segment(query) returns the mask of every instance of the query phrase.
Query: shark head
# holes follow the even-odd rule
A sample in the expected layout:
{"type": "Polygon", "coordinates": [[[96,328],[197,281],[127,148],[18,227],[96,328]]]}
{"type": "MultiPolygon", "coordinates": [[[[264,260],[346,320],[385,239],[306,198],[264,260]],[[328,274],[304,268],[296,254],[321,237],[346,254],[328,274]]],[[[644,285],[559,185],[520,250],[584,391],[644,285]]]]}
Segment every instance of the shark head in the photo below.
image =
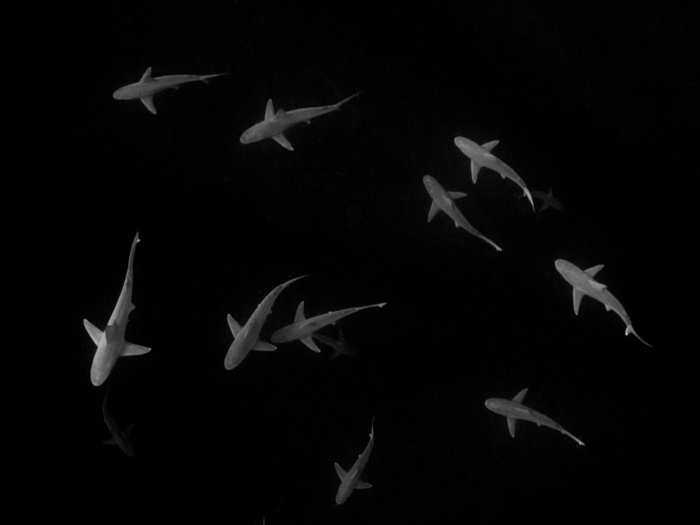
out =
{"type": "Polygon", "coordinates": [[[563,259],[557,259],[553,262],[556,269],[560,274],[565,275],[570,274],[574,270],[574,266],[569,262],[563,259]]]}
{"type": "Polygon", "coordinates": [[[114,100],[125,100],[127,97],[127,92],[125,88],[126,87],[121,87],[119,88],[113,92],[112,96],[114,100]]]}
{"type": "Polygon", "coordinates": [[[240,139],[240,144],[248,144],[260,141],[265,137],[262,135],[259,124],[255,124],[247,129],[241,134],[240,139]]]}
{"type": "Polygon", "coordinates": [[[480,148],[477,144],[470,140],[466,138],[461,136],[454,137],[454,143],[456,147],[466,155],[470,157],[480,148]]]}

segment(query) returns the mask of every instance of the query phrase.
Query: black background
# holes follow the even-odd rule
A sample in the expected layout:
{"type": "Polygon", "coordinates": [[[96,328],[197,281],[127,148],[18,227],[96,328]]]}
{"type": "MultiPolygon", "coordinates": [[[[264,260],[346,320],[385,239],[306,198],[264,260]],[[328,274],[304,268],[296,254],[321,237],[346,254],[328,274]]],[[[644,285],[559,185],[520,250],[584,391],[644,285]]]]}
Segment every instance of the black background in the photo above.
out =
{"type": "Polygon", "coordinates": [[[666,374],[662,315],[665,281],[654,277],[675,244],[659,224],[674,192],[661,184],[681,162],[684,131],[697,112],[697,70],[689,51],[690,16],[680,11],[563,5],[553,9],[496,1],[399,8],[345,4],[317,8],[254,2],[163,4],[135,7],[116,2],[65,13],[63,75],[79,81],[60,98],[66,113],[57,163],[68,168],[48,184],[56,197],[52,224],[58,235],[47,237],[63,299],[52,305],[62,328],[46,419],[57,466],[56,506],[85,518],[108,516],[257,523],[265,513],[268,523],[475,523],[587,521],[652,517],[660,507],[658,470],[664,462],[656,420],[664,402],[652,384],[666,374]],[[301,273],[310,275],[282,293],[262,335],[291,321],[298,300],[305,299],[307,314],[387,300],[388,307],[351,316],[341,323],[348,340],[362,351],[357,359],[314,354],[297,342],[270,353],[252,352],[238,369],[226,373],[222,360],[230,342],[226,312],[244,322],[264,295],[276,285],[301,273]],[[142,240],[136,251],[134,302],[127,338],[154,349],[148,356],[120,359],[106,387],[94,388],[88,379],[93,347],[81,324],[84,317],[103,327],[120,292],[131,240],[138,229],[142,240]],[[468,161],[451,143],[456,134],[481,142],[501,139],[495,153],[517,170],[532,189],[553,189],[566,211],[533,214],[515,186],[484,170],[476,186],[468,179],[468,161]],[[640,335],[656,346],[653,352],[625,334],[622,321],[588,298],[574,317],[570,289],[553,267],[559,256],[580,266],[607,265],[598,277],[624,303],[640,335]],[[359,90],[364,92],[343,109],[287,132],[296,152],[288,152],[272,141],[241,146],[239,133],[262,118],[267,97],[286,110],[335,102],[359,90]],[[113,101],[113,90],[138,79],[149,65],[154,74],[229,72],[229,76],[157,95],[155,117],[137,101],[113,101]],[[526,403],[554,418],[588,444],[584,449],[559,433],[523,422],[513,441],[502,418],[483,408],[486,397],[510,397],[527,385],[526,403]],[[504,248],[502,254],[455,227],[443,214],[426,223],[429,200],[420,179],[429,172],[449,190],[469,193],[458,205],[477,228],[504,248]],[[354,493],[345,506],[335,507],[335,460],[347,468],[366,444],[371,417],[375,416],[376,445],[365,475],[375,488],[354,493]],[[134,422],[134,459],[100,443],[108,437],[99,408],[108,387],[113,414],[123,426],[134,422]]]}

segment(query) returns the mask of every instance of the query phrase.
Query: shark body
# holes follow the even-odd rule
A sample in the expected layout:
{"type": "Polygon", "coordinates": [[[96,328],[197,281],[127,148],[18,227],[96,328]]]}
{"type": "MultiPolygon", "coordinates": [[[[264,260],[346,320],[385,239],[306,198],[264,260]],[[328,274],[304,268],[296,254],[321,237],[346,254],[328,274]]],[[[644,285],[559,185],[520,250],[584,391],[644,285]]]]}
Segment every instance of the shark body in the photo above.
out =
{"type": "Polygon", "coordinates": [[[573,307],[575,315],[578,315],[580,305],[582,298],[586,295],[602,303],[607,311],[611,310],[617,314],[625,324],[625,335],[633,334],[636,338],[651,349],[653,347],[638,335],[634,329],[629,316],[621,303],[612,293],[608,291],[606,285],[600,283],[595,280],[595,276],[605,266],[601,264],[594,266],[584,270],[572,263],[563,259],[557,259],[555,262],[555,267],[565,280],[572,286],[573,292],[573,307]]]}
{"type": "Polygon", "coordinates": [[[294,151],[293,147],[284,134],[287,129],[302,122],[309,122],[313,119],[339,109],[347,102],[360,94],[359,91],[335,104],[302,108],[286,111],[282,109],[275,110],[272,100],[268,99],[266,106],[264,119],[245,130],[240,137],[240,143],[245,144],[254,143],[271,138],[287,150],[294,151]]]}
{"type": "Polygon", "coordinates": [[[90,374],[91,381],[94,386],[99,386],[105,382],[119,357],[126,356],[142,355],[151,351],[149,347],[133,344],[125,340],[125,336],[129,315],[135,307],[132,301],[133,279],[133,263],[135,248],[140,239],[137,231],[131,246],[125,279],[118,299],[104,331],[100,330],[86,319],[83,320],[84,327],[97,348],[93,358],[90,374]]]}
{"type": "Polygon", "coordinates": [[[139,81],[119,88],[113,92],[113,98],[116,100],[127,100],[140,99],[149,112],[153,114],[157,114],[153,99],[155,95],[165,90],[171,89],[175,89],[184,84],[195,82],[208,82],[208,80],[226,74],[220,73],[205,75],[179,74],[151,77],[152,68],[148,67],[139,81]]]}
{"type": "Polygon", "coordinates": [[[503,179],[509,179],[521,188],[525,197],[529,200],[534,212],[535,209],[534,202],[530,192],[522,178],[516,173],[514,169],[491,153],[491,151],[499,142],[497,139],[480,145],[464,137],[458,136],[454,138],[454,142],[457,148],[470,159],[470,170],[473,183],[477,182],[478,173],[482,167],[488,168],[500,174],[503,179]]]}
{"type": "Polygon", "coordinates": [[[456,227],[460,227],[469,233],[484,241],[500,252],[502,248],[485,236],[470,224],[453,201],[466,196],[466,193],[460,192],[449,192],[444,189],[436,179],[429,175],[423,176],[423,182],[426,189],[432,200],[428,216],[428,223],[432,220],[440,209],[453,220],[456,227]]]}
{"type": "Polygon", "coordinates": [[[579,446],[584,446],[583,442],[565,429],[558,423],[549,417],[522,404],[524,398],[528,389],[524,388],[512,400],[500,398],[490,398],[485,401],[485,405],[487,409],[495,413],[506,417],[508,430],[511,437],[515,438],[516,424],[518,420],[529,421],[534,423],[539,426],[544,426],[558,431],[574,440],[579,446]]]}
{"type": "Polygon", "coordinates": [[[334,465],[336,472],[340,480],[340,484],[336,494],[335,501],[337,505],[343,504],[350,496],[354,489],[368,489],[372,487],[372,484],[362,480],[361,477],[369,459],[374,443],[374,439],[373,420],[372,422],[368,442],[364,450],[358,456],[351,468],[346,472],[336,461],[334,465]]]}

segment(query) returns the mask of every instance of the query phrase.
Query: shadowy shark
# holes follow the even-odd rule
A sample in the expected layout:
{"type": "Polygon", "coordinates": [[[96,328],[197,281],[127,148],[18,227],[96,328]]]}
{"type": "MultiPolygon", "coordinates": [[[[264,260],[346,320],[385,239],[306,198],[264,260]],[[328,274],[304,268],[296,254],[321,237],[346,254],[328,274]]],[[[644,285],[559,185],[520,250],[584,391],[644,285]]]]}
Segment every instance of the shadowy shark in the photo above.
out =
{"type": "Polygon", "coordinates": [[[270,313],[277,298],[286,287],[305,276],[299,276],[277,286],[264,297],[243,327],[229,314],[227,314],[227,321],[234,338],[226,354],[224,361],[225,370],[230,370],[239,365],[251,350],[266,351],[274,351],[276,347],[259,339],[260,333],[267,317],[270,313]]]}
{"type": "Polygon", "coordinates": [[[368,443],[363,451],[359,455],[349,471],[345,472],[338,462],[334,463],[335,470],[340,480],[340,485],[336,494],[335,501],[337,505],[343,504],[350,496],[354,489],[358,490],[371,488],[372,484],[362,480],[361,476],[369,459],[374,443],[374,431],[373,426],[374,420],[373,418],[368,443]]]}
{"type": "Polygon", "coordinates": [[[86,319],[83,320],[84,327],[97,348],[93,358],[90,374],[91,381],[94,386],[100,386],[108,377],[119,356],[129,356],[142,355],[150,352],[151,348],[130,343],[125,340],[125,333],[127,326],[129,314],[133,311],[135,307],[131,300],[133,284],[133,261],[136,244],[140,241],[138,231],[133,240],[130,251],[126,275],[120,295],[104,331],[100,330],[86,319]]]}
{"type": "Polygon", "coordinates": [[[298,305],[293,323],[279,329],[273,333],[270,339],[273,343],[282,343],[292,341],[297,339],[314,352],[320,353],[320,350],[313,340],[313,336],[316,331],[345,317],[365,309],[377,307],[382,308],[387,304],[386,302],[373,304],[364,306],[354,307],[333,311],[310,318],[306,318],[304,312],[304,301],[301,301],[298,305]]]}
{"type": "Polygon", "coordinates": [[[481,167],[486,167],[500,174],[503,179],[509,179],[519,186],[523,191],[525,197],[530,201],[533,211],[535,211],[533,199],[524,181],[511,167],[490,152],[499,142],[497,139],[480,145],[464,137],[458,136],[454,138],[454,142],[458,149],[470,159],[470,168],[472,180],[476,185],[478,173],[481,167]]]}
{"type": "Polygon", "coordinates": [[[360,91],[346,98],[335,104],[322,106],[301,108],[287,111],[280,109],[275,111],[272,100],[268,99],[266,106],[264,119],[245,130],[240,137],[240,142],[245,145],[271,138],[287,150],[294,151],[293,147],[284,134],[287,129],[302,122],[308,122],[312,119],[337,110],[348,101],[358,96],[360,91]]]}
{"type": "Polygon", "coordinates": [[[547,209],[554,209],[558,211],[563,212],[563,206],[560,200],[555,197],[551,188],[547,193],[533,189],[532,194],[535,198],[542,200],[542,203],[538,211],[539,214],[547,209]]]}
{"type": "Polygon", "coordinates": [[[585,446],[581,440],[570,433],[559,424],[547,416],[528,407],[522,404],[522,402],[528,390],[527,388],[522,390],[511,400],[499,398],[490,398],[485,401],[486,408],[495,413],[506,417],[508,430],[511,437],[515,437],[517,419],[518,420],[530,421],[540,426],[548,427],[558,431],[574,440],[579,446],[585,446]]]}
{"type": "Polygon", "coordinates": [[[482,234],[468,222],[459,209],[455,205],[454,201],[467,195],[466,193],[460,192],[448,192],[440,185],[436,179],[429,175],[423,176],[423,182],[426,189],[432,200],[427,219],[429,223],[440,209],[453,220],[456,227],[461,227],[469,233],[486,242],[500,252],[502,250],[499,246],[482,234]]]}
{"type": "Polygon", "coordinates": [[[103,419],[110,433],[111,437],[109,440],[104,441],[104,444],[117,446],[121,449],[123,453],[130,457],[134,457],[134,449],[131,440],[131,435],[134,425],[132,424],[126,427],[124,431],[120,428],[113,416],[107,411],[107,404],[108,392],[104,396],[102,406],[103,419]]]}
{"type": "Polygon", "coordinates": [[[224,75],[227,73],[221,73],[206,75],[181,74],[152,77],[151,72],[152,68],[148,67],[139,81],[119,88],[113,92],[113,98],[116,100],[125,100],[140,99],[149,112],[155,115],[157,112],[152,98],[159,92],[169,89],[177,89],[181,85],[193,82],[202,82],[207,83],[209,79],[224,75]]]}
{"type": "Polygon", "coordinates": [[[352,345],[348,343],[344,336],[342,328],[340,328],[338,334],[338,338],[336,339],[320,334],[315,333],[311,336],[320,342],[330,347],[333,351],[330,359],[334,359],[341,355],[349,357],[356,357],[358,353],[358,349],[352,345]]]}
{"type": "Polygon", "coordinates": [[[650,344],[641,338],[636,332],[633,327],[629,316],[622,305],[613,294],[608,291],[606,285],[595,281],[594,277],[605,266],[601,264],[583,270],[572,263],[563,259],[556,259],[554,264],[556,269],[562,276],[573,288],[573,307],[575,315],[578,315],[580,304],[583,296],[587,295],[600,302],[605,306],[606,311],[612,310],[622,319],[626,326],[625,331],[626,336],[631,333],[644,344],[649,347],[653,348],[650,344]]]}

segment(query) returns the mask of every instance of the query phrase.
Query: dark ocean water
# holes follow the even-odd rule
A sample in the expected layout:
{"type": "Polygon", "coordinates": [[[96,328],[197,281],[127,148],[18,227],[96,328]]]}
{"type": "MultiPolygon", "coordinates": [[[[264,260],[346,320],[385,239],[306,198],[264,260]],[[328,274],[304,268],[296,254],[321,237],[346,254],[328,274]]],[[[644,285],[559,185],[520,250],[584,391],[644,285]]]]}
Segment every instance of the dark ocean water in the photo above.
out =
{"type": "Polygon", "coordinates": [[[664,462],[659,427],[651,423],[663,409],[658,390],[649,386],[667,371],[661,317],[665,282],[654,277],[672,243],[660,234],[657,213],[664,205],[657,181],[680,157],[677,131],[697,108],[697,86],[684,42],[690,32],[682,13],[561,8],[548,10],[497,2],[397,8],[341,5],[316,9],[252,2],[128,7],[117,2],[75,13],[64,39],[71,51],[65,76],[82,76],[81,91],[66,99],[73,113],[61,139],[69,143],[60,162],[71,167],[61,181],[55,224],[65,235],[49,239],[66,295],[56,313],[64,327],[48,417],[57,421],[55,506],[79,517],[241,523],[328,523],[465,523],[631,521],[659,513],[658,471],[664,462]],[[252,352],[233,372],[224,371],[223,358],[231,340],[225,314],[244,322],[264,295],[279,283],[303,273],[310,276],[282,292],[262,336],[291,321],[298,301],[305,300],[307,315],[386,300],[387,308],[359,313],[340,322],[347,339],[361,351],[356,359],[315,354],[296,342],[270,353],[252,352]],[[146,356],[120,359],[106,386],[94,388],[88,378],[94,348],[81,324],[84,317],[102,328],[119,294],[134,232],[141,232],[134,267],[134,304],[126,338],[154,349],[146,356]],[[484,170],[475,186],[468,176],[468,160],[453,146],[453,136],[502,141],[494,153],[514,167],[532,189],[552,189],[566,209],[533,214],[515,186],[484,170]],[[286,133],[296,152],[288,152],[272,141],[241,146],[239,133],[263,117],[266,99],[285,109],[333,103],[359,90],[364,93],[340,110],[286,133]],[[553,267],[559,257],[585,268],[604,262],[599,278],[625,305],[639,334],[655,346],[653,352],[625,333],[622,321],[593,300],[584,299],[578,318],[572,312],[571,289],[553,267]],[[157,95],[155,117],[137,101],[117,102],[110,95],[118,86],[137,81],[149,65],[155,74],[230,72],[227,77],[157,95]],[[486,397],[511,397],[529,386],[526,404],[552,417],[588,444],[584,449],[557,432],[522,422],[511,440],[504,419],[484,409],[486,397]],[[426,223],[430,200],[421,182],[429,173],[449,190],[469,193],[458,205],[477,228],[504,248],[502,254],[457,228],[443,214],[426,223]],[[372,416],[377,440],[365,474],[375,488],[355,492],[344,506],[334,506],[336,460],[347,469],[366,444],[372,416]],[[134,458],[100,443],[109,437],[100,408],[108,388],[112,413],[121,425],[133,424],[134,458]]]}

